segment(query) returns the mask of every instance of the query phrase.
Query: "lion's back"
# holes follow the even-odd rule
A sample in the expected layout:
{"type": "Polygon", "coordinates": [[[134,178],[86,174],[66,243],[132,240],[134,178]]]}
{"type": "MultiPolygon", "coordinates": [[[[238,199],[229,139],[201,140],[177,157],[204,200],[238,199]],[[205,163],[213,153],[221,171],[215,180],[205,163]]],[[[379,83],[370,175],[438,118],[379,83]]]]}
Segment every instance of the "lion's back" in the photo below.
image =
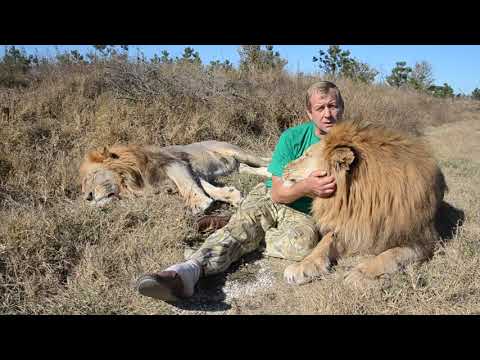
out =
{"type": "Polygon", "coordinates": [[[211,140],[183,145],[171,145],[161,149],[178,157],[179,156],[187,160],[193,171],[195,173],[209,180],[211,180],[219,176],[227,175],[234,171],[238,168],[239,163],[233,156],[229,156],[227,151],[223,150],[235,146],[221,141],[211,140]]]}

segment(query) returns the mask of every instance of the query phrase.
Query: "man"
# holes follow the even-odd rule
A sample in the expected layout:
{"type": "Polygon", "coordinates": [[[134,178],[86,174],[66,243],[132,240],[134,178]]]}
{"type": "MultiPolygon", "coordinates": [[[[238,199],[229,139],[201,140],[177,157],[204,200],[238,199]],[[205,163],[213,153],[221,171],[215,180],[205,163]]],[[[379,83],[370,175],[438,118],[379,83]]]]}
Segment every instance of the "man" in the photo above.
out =
{"type": "Polygon", "coordinates": [[[268,169],[272,174],[272,178],[254,187],[228,222],[226,226],[210,235],[199,249],[189,256],[186,261],[172,266],[161,272],[144,275],[137,280],[136,287],[140,294],[173,303],[181,298],[187,298],[193,295],[195,286],[201,276],[207,276],[224,272],[231,264],[250,252],[262,248],[265,255],[297,261],[301,260],[310,253],[320,240],[312,218],[309,214],[313,197],[328,197],[333,195],[336,189],[335,179],[321,171],[315,171],[307,178],[289,187],[285,187],[281,178],[285,166],[290,162],[300,157],[312,145],[320,141],[342,117],[344,110],[344,103],[340,92],[334,83],[322,81],[314,84],[307,90],[306,99],[307,112],[310,121],[288,129],[282,134],[276,146],[268,169]]]}

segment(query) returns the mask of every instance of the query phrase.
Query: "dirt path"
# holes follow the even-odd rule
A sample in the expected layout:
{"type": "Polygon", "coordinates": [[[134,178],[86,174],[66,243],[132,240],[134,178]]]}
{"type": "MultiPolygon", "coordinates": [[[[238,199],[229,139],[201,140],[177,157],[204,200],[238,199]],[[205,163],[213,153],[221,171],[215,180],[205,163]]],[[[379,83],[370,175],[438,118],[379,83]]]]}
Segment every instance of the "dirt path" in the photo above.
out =
{"type": "Polygon", "coordinates": [[[453,123],[444,124],[438,127],[430,127],[425,130],[425,136],[432,146],[435,153],[438,158],[443,160],[452,159],[458,159],[462,158],[468,160],[480,162],[480,113],[469,113],[466,119],[453,123]]]}
{"type": "Polygon", "coordinates": [[[465,209],[470,209],[469,215],[472,217],[472,221],[479,219],[478,209],[480,201],[480,113],[468,113],[466,119],[454,123],[450,123],[437,127],[426,129],[425,135],[433,150],[446,177],[449,191],[446,195],[445,199],[456,206],[465,209]]]}

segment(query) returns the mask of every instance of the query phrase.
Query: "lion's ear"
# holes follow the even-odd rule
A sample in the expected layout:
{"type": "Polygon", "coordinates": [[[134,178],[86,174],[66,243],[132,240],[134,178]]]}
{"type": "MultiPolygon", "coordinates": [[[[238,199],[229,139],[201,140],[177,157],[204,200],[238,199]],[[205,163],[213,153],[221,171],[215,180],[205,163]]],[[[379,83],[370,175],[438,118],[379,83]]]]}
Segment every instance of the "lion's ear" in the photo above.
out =
{"type": "Polygon", "coordinates": [[[110,158],[114,159],[118,159],[120,157],[115,153],[113,153],[109,151],[107,147],[103,147],[102,154],[103,155],[105,159],[110,158]]]}
{"type": "Polygon", "coordinates": [[[104,161],[105,160],[105,156],[100,152],[96,150],[92,150],[87,153],[87,159],[91,162],[95,162],[100,163],[104,161]]]}
{"type": "Polygon", "coordinates": [[[355,159],[355,155],[354,150],[349,147],[343,146],[335,149],[332,154],[330,158],[330,163],[331,167],[337,171],[344,170],[349,170],[350,166],[355,159]]]}

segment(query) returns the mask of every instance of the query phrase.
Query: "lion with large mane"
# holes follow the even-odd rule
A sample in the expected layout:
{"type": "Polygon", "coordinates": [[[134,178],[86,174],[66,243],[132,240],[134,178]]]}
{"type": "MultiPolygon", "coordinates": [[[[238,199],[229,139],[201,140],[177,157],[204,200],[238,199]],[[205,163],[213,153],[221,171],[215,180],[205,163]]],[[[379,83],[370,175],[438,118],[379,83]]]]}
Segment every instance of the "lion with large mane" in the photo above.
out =
{"type": "Polygon", "coordinates": [[[365,280],[376,278],[395,271],[411,262],[421,261],[432,256],[438,235],[433,221],[447,189],[444,177],[435,160],[424,142],[401,132],[379,126],[344,121],[335,126],[322,141],[310,147],[302,157],[291,163],[285,168],[283,179],[287,186],[306,177],[314,170],[321,169],[336,178],[337,192],[330,198],[314,198],[312,208],[312,214],[323,237],[315,249],[303,260],[286,268],[284,276],[288,283],[302,284],[328,272],[330,267],[341,257],[356,255],[375,255],[360,263],[347,274],[345,280],[357,284],[365,280]]]}
{"type": "Polygon", "coordinates": [[[82,190],[85,200],[97,206],[101,207],[115,200],[125,197],[133,197],[152,192],[157,193],[163,191],[171,193],[177,189],[194,213],[200,213],[208,209],[216,199],[237,206],[242,199],[242,193],[233,187],[226,186],[222,187],[211,184],[214,179],[220,176],[224,176],[236,171],[263,176],[271,176],[266,167],[271,159],[258,157],[232,144],[213,140],[183,145],[175,145],[163,147],[155,146],[125,145],[115,145],[109,148],[105,147],[101,150],[94,150],[87,152],[79,170],[82,190]]]}

